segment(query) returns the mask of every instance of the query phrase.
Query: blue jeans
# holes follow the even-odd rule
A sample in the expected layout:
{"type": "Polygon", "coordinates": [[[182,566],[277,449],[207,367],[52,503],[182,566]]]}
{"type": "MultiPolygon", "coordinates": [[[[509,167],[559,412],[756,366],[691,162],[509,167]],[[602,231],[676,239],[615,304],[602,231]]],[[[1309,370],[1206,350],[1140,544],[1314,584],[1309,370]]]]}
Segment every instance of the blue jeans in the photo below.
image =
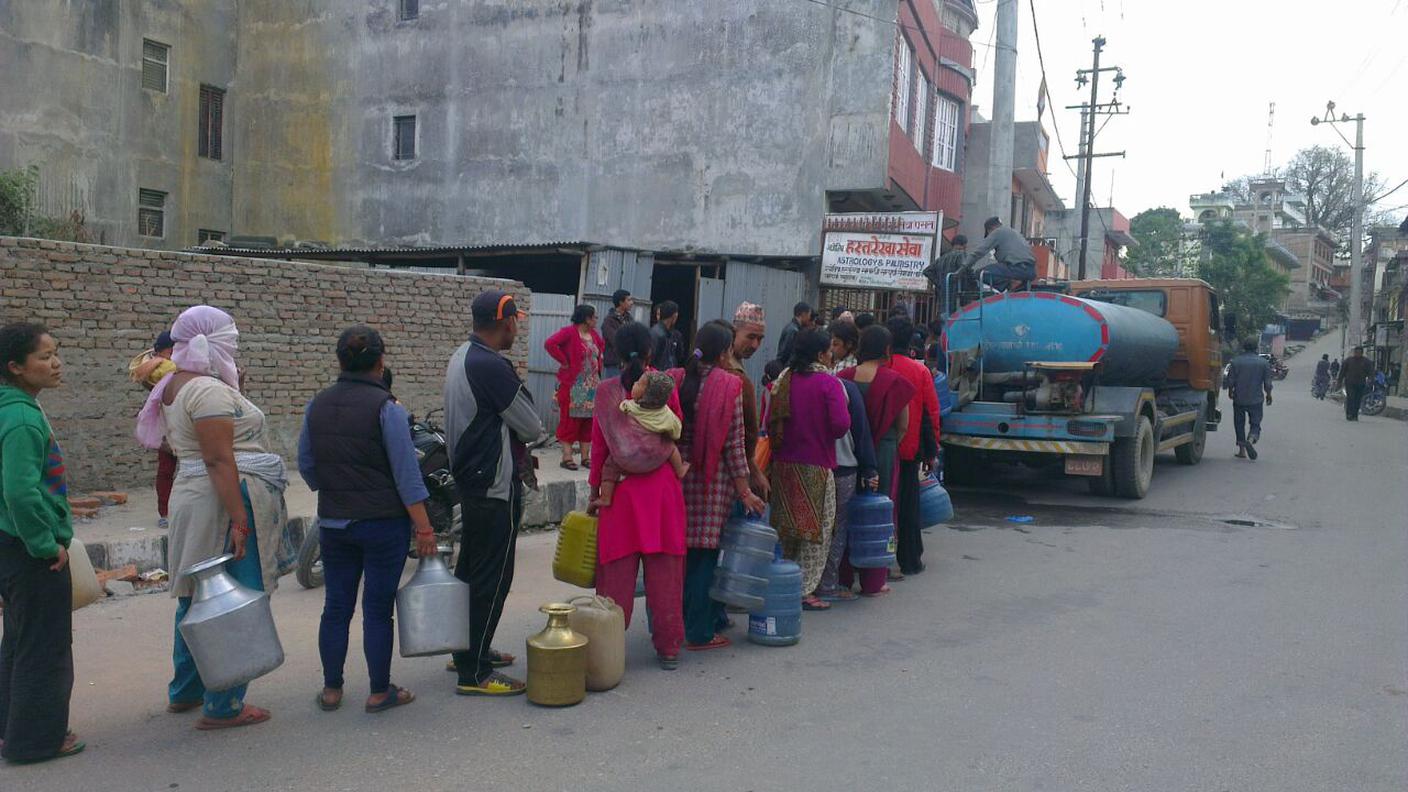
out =
{"type": "Polygon", "coordinates": [[[359,583],[365,573],[362,605],[364,653],[369,673],[371,694],[376,695],[388,691],[393,645],[393,610],[396,592],[406,560],[412,525],[407,517],[391,519],[353,521],[344,528],[324,528],[319,532],[325,585],[325,603],[319,630],[319,651],[324,671],[324,686],[333,689],[342,689],[344,682],[343,671],[349,644],[349,626],[355,610],[359,583]]]}
{"type": "MultiPolygon", "coordinates": [[[[176,630],[173,651],[174,676],[168,687],[169,702],[180,703],[203,700],[203,715],[213,719],[226,719],[236,717],[243,708],[243,702],[248,685],[243,685],[224,691],[208,691],[201,680],[192,655],[179,629],[179,625],[184,618],[192,602],[192,597],[179,597],[175,617],[176,630]]],[[[226,571],[244,586],[263,592],[262,572],[255,526],[251,524],[243,559],[229,561],[225,566],[226,571]]]]}
{"type": "Polygon", "coordinates": [[[994,263],[981,270],[980,275],[982,282],[992,286],[1005,289],[1011,280],[1030,281],[1036,278],[1035,266],[1034,262],[1018,262],[1014,263],[994,263]]]}
{"type": "Polygon", "coordinates": [[[1234,428],[1237,445],[1240,447],[1246,445],[1249,440],[1259,439],[1264,406],[1260,401],[1254,404],[1246,405],[1234,404],[1234,428]],[[1246,423],[1250,423],[1250,438],[1246,432],[1246,423]]]}

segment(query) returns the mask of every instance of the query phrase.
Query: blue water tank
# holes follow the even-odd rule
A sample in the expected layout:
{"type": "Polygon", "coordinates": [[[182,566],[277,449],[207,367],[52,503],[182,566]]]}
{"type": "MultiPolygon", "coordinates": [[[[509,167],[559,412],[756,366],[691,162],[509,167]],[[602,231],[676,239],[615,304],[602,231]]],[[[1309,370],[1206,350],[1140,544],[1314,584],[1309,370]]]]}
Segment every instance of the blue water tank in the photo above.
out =
{"type": "Polygon", "coordinates": [[[887,568],[895,563],[896,545],[893,502],[889,497],[873,492],[859,493],[852,498],[848,507],[849,522],[847,540],[850,565],[857,568],[887,568]]]}
{"type": "Polygon", "coordinates": [[[719,558],[709,593],[712,599],[752,611],[763,607],[769,572],[778,538],[776,531],[769,524],[747,516],[729,519],[720,533],[719,558]]]}
{"type": "Polygon", "coordinates": [[[932,473],[920,485],[920,522],[922,527],[929,528],[942,524],[953,517],[954,511],[950,497],[946,490],[932,473]]]}
{"type": "Polygon", "coordinates": [[[803,578],[800,566],[795,562],[782,558],[780,546],[774,549],[773,559],[769,566],[764,601],[760,607],[751,611],[749,617],[748,640],[754,643],[770,646],[786,646],[798,643],[801,636],[802,604],[803,594],[802,590],[803,578]]]}
{"type": "Polygon", "coordinates": [[[1168,321],[1145,310],[1051,292],[1008,292],[969,304],[951,316],[945,330],[946,349],[950,351],[981,349],[984,374],[1022,372],[1028,362],[1101,362],[1100,383],[1108,385],[1145,385],[1163,379],[1180,342],[1177,331],[1168,321]]]}
{"type": "Polygon", "coordinates": [[[934,379],[934,385],[938,398],[940,409],[940,417],[947,416],[954,407],[955,397],[951,389],[949,388],[947,376],[945,372],[938,372],[934,379]]]}

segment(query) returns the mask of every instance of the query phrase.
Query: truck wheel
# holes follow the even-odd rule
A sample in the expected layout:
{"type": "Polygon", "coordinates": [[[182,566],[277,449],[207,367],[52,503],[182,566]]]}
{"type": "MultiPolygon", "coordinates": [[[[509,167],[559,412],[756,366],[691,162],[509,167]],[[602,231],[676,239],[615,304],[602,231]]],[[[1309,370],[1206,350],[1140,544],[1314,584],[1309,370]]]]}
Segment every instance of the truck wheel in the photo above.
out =
{"type": "Polygon", "coordinates": [[[1133,437],[1117,439],[1112,448],[1111,461],[1113,465],[1115,491],[1118,496],[1129,499],[1141,499],[1146,496],[1152,479],[1155,451],[1153,428],[1147,417],[1139,416],[1133,437]]]}
{"type": "Polygon", "coordinates": [[[1205,449],[1207,433],[1207,427],[1203,409],[1201,407],[1193,430],[1193,440],[1175,448],[1175,455],[1178,462],[1184,465],[1195,465],[1199,463],[1203,455],[1205,449]]]}

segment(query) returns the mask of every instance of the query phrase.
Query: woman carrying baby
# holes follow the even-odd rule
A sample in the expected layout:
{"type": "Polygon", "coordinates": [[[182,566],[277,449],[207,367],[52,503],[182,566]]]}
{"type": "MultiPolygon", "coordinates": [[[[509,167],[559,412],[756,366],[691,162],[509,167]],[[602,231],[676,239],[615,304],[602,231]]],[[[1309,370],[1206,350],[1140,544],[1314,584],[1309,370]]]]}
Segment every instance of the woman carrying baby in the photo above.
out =
{"type": "MultiPolygon", "coordinates": [[[[685,546],[685,505],[679,476],[670,461],[679,455],[669,434],[648,430],[632,411],[647,411],[658,397],[647,380],[639,398],[631,399],[639,382],[654,372],[650,367],[652,344],[648,329],[640,323],[627,323],[618,330],[613,343],[622,362],[621,376],[603,380],[597,388],[592,432],[593,454],[589,481],[592,494],[592,511],[599,513],[597,592],[622,606],[627,627],[631,619],[638,570],[643,564],[647,604],[652,614],[652,639],[662,669],[676,669],[684,636],[682,608],[685,546]],[[636,407],[622,407],[632,400],[636,407]]],[[[682,414],[677,393],[672,387],[664,404],[678,421],[682,414]]]]}

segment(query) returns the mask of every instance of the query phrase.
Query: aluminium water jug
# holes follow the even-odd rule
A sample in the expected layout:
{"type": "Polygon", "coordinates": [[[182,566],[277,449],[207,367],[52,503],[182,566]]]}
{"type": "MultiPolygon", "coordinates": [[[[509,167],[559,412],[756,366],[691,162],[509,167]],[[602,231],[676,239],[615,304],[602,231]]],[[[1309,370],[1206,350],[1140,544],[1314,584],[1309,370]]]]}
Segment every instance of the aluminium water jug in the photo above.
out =
{"type": "Polygon", "coordinates": [[[597,539],[598,519],[579,511],[572,511],[565,515],[559,528],[552,568],[554,577],[558,580],[584,588],[594,588],[597,559],[597,539]]]}
{"type": "Polygon", "coordinates": [[[195,589],[189,609],[179,625],[180,632],[191,652],[203,683],[208,690],[221,691],[239,686],[274,670],[284,662],[284,653],[273,620],[268,594],[242,585],[226,570],[225,564],[233,559],[233,555],[225,554],[188,566],[181,574],[195,577],[195,589]]]}
{"type": "Polygon", "coordinates": [[[437,554],[421,558],[414,576],[396,593],[396,609],[400,655],[404,657],[430,656],[468,650],[470,646],[470,587],[452,574],[447,565],[444,554],[450,552],[450,548],[442,546],[437,554]]]}
{"type": "Polygon", "coordinates": [[[847,539],[850,565],[857,568],[887,568],[895,563],[896,540],[894,518],[894,506],[892,500],[884,495],[872,492],[863,492],[854,496],[848,506],[849,525],[847,539]]]}
{"type": "Polygon", "coordinates": [[[719,558],[709,594],[716,601],[750,610],[761,608],[768,583],[767,579],[778,539],[776,531],[767,523],[755,518],[745,516],[729,519],[720,533],[719,558]]]}
{"type": "Polygon", "coordinates": [[[920,483],[920,525],[924,528],[932,528],[950,520],[954,514],[951,498],[936,476],[931,474],[920,483]]]}
{"type": "Polygon", "coordinates": [[[774,553],[774,558],[769,566],[764,601],[761,607],[749,613],[748,641],[769,646],[786,646],[798,643],[801,637],[803,578],[800,566],[795,562],[782,558],[780,546],[776,546],[774,553]]]}

